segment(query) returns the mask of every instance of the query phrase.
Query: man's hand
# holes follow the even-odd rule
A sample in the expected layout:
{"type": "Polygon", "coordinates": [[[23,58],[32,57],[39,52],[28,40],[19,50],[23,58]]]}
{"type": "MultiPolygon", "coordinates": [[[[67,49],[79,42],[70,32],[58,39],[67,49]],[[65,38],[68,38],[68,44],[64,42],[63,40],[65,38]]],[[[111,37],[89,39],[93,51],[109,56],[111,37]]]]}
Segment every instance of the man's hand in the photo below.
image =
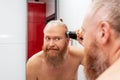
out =
{"type": "Polygon", "coordinates": [[[80,44],[82,44],[83,38],[83,34],[82,29],[78,29],[76,32],[77,36],[77,39],[80,44]]]}

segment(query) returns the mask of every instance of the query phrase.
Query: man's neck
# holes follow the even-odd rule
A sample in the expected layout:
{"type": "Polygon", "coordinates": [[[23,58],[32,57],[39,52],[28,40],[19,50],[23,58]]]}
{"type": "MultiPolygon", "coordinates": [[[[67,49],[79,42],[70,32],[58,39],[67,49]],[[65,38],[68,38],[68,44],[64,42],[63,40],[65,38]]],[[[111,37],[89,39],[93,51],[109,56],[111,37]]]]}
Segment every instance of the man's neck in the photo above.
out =
{"type": "Polygon", "coordinates": [[[119,46],[115,46],[117,47],[112,49],[114,49],[114,51],[110,56],[109,60],[110,62],[110,66],[112,64],[120,58],[120,45],[117,45],[119,46]]]}

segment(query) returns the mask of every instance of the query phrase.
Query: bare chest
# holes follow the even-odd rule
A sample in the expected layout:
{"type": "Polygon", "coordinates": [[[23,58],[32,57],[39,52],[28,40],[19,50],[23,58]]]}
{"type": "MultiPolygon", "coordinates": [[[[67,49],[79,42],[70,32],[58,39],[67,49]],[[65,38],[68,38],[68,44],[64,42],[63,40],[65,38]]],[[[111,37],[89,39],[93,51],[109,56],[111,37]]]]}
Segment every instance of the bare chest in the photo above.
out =
{"type": "Polygon", "coordinates": [[[74,66],[65,66],[58,68],[52,68],[46,67],[44,66],[38,73],[38,80],[77,80],[77,68],[79,67],[77,67],[73,65],[74,66]]]}

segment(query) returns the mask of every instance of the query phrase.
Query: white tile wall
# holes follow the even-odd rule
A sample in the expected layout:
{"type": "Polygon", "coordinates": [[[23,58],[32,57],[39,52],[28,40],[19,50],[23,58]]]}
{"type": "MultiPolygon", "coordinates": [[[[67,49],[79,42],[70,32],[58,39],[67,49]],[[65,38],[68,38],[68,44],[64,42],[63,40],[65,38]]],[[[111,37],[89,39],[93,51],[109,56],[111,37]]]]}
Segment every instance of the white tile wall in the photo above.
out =
{"type": "Polygon", "coordinates": [[[25,80],[25,61],[26,55],[25,53],[26,49],[26,45],[23,43],[18,44],[20,43],[8,43],[6,44],[0,44],[0,80],[25,80]]]}
{"type": "Polygon", "coordinates": [[[27,35],[26,37],[27,29],[27,7],[26,0],[4,0],[0,2],[0,80],[25,80],[25,70],[26,54],[26,43],[27,35]]]}

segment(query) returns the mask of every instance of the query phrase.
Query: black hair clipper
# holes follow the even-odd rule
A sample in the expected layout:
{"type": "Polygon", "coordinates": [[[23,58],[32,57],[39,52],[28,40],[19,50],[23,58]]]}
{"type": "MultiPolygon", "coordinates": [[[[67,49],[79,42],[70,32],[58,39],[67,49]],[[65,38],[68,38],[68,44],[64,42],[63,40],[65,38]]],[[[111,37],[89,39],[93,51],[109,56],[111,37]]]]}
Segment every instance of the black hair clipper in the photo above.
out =
{"type": "Polygon", "coordinates": [[[73,39],[75,39],[76,41],[77,37],[76,32],[74,31],[67,31],[66,34],[67,37],[73,39]]]}

